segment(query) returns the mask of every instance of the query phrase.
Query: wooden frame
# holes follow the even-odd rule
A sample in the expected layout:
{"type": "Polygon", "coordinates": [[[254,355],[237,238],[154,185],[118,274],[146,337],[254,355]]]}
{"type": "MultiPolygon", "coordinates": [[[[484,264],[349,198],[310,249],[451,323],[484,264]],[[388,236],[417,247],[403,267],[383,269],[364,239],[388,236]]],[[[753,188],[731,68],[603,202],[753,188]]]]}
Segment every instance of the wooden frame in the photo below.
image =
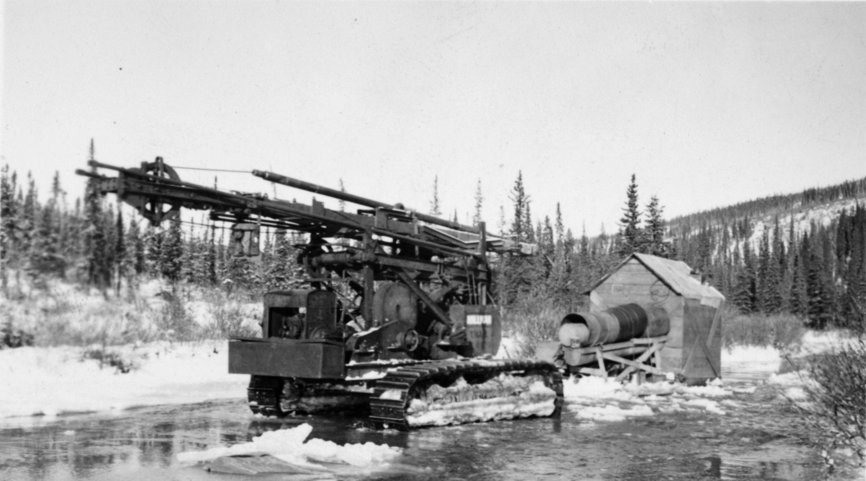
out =
{"type": "Polygon", "coordinates": [[[627,341],[598,346],[576,347],[562,347],[563,357],[570,370],[576,373],[608,377],[608,365],[612,363],[620,366],[624,369],[615,377],[618,382],[635,373],[663,375],[667,373],[659,368],[659,352],[664,346],[668,336],[660,336],[651,338],[635,338],[627,341]],[[623,356],[632,356],[639,354],[635,359],[629,359],[623,356]],[[598,367],[586,367],[595,363],[598,367]]]}

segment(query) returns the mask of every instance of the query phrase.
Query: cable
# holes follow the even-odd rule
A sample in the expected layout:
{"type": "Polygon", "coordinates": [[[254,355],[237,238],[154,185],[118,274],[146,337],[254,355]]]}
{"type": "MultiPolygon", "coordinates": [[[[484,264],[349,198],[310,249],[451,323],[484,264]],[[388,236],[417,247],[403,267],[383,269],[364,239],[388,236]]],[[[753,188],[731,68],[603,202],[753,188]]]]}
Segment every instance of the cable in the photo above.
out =
{"type": "Polygon", "coordinates": [[[175,166],[171,166],[175,169],[187,170],[206,171],[217,172],[240,173],[250,173],[250,171],[246,170],[225,169],[209,168],[191,167],[175,166]]]}

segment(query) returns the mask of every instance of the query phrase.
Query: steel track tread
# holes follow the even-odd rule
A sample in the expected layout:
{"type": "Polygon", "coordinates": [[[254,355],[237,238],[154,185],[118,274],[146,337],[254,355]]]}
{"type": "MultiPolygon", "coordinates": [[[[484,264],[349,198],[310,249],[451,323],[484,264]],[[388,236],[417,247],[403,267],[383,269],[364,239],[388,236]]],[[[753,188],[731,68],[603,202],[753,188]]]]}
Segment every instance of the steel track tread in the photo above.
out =
{"type": "Polygon", "coordinates": [[[285,416],[280,407],[279,400],[283,387],[283,380],[278,378],[259,376],[251,376],[249,386],[247,390],[249,407],[254,414],[259,414],[270,417],[274,416],[278,417],[285,416]]]}
{"type": "Polygon", "coordinates": [[[370,399],[370,419],[376,426],[407,430],[411,429],[406,417],[406,413],[413,389],[427,387],[439,381],[453,380],[461,376],[477,376],[488,379],[502,373],[540,374],[544,376],[547,385],[556,392],[555,409],[551,417],[559,417],[563,400],[562,376],[554,365],[546,362],[514,360],[456,361],[448,360],[417,365],[392,371],[383,378],[376,382],[374,392],[370,399]],[[388,390],[399,390],[399,398],[393,394],[384,399],[380,397],[388,390]]]}

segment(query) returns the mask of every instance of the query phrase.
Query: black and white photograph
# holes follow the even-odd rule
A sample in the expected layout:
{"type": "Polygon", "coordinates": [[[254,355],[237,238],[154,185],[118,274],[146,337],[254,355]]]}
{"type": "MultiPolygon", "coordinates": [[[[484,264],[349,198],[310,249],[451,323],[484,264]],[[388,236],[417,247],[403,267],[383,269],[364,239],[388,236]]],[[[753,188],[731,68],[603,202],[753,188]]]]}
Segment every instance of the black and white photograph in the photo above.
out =
{"type": "Polygon", "coordinates": [[[866,2],[369,0],[0,0],[2,51],[0,61],[0,481],[480,480],[692,481],[703,480],[866,481],[866,2]]]}

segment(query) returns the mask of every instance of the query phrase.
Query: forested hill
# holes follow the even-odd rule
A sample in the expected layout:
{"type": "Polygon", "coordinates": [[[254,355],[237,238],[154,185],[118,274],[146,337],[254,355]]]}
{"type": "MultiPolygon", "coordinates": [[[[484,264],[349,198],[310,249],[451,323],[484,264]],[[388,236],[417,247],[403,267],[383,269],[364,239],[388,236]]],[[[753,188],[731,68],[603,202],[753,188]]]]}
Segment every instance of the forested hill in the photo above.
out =
{"type": "Polygon", "coordinates": [[[667,226],[667,237],[670,242],[672,256],[685,261],[701,272],[705,279],[721,290],[741,311],[770,313],[789,312],[807,317],[813,326],[863,324],[866,307],[866,177],[827,187],[808,189],[796,194],[776,195],[671,219],[667,226]]]}
{"type": "Polygon", "coordinates": [[[698,228],[703,225],[728,225],[745,218],[758,219],[772,219],[777,216],[788,218],[811,211],[819,215],[807,216],[811,218],[820,218],[822,213],[827,213],[836,218],[840,209],[847,208],[858,201],[862,204],[866,198],[866,177],[856,180],[850,180],[836,185],[819,188],[810,188],[798,193],[772,195],[731,205],[672,218],[668,222],[669,229],[674,232],[698,228]]]}
{"type": "MultiPolygon", "coordinates": [[[[811,327],[865,325],[863,313],[866,308],[866,178],[829,187],[810,189],[797,194],[773,196],[668,220],[662,219],[663,201],[653,196],[642,209],[634,176],[627,190],[625,209],[615,234],[576,238],[563,222],[559,204],[554,215],[532,221],[529,197],[519,173],[510,194],[513,204],[511,220],[503,219],[503,232],[513,240],[538,245],[535,254],[494,258],[497,300],[512,319],[540,318],[539,333],[553,333],[562,313],[584,308],[584,293],[598,279],[634,251],[684,260],[742,311],[769,314],[789,312],[807,319],[811,327]]],[[[0,171],[0,290],[6,297],[20,295],[20,278],[25,275],[34,286],[46,286],[49,278],[58,277],[107,290],[111,285],[119,296],[124,286],[133,291],[142,278],[164,278],[174,285],[211,286],[257,293],[291,287],[301,279],[293,245],[304,242],[279,231],[264,231],[260,258],[255,262],[235,256],[224,240],[224,226],[177,219],[160,228],[146,227],[136,215],[130,215],[89,189],[82,200],[64,193],[57,173],[49,194],[42,200],[30,174],[21,182],[6,164],[0,171]]],[[[477,193],[476,214],[479,219],[482,196],[477,193]]]]}

